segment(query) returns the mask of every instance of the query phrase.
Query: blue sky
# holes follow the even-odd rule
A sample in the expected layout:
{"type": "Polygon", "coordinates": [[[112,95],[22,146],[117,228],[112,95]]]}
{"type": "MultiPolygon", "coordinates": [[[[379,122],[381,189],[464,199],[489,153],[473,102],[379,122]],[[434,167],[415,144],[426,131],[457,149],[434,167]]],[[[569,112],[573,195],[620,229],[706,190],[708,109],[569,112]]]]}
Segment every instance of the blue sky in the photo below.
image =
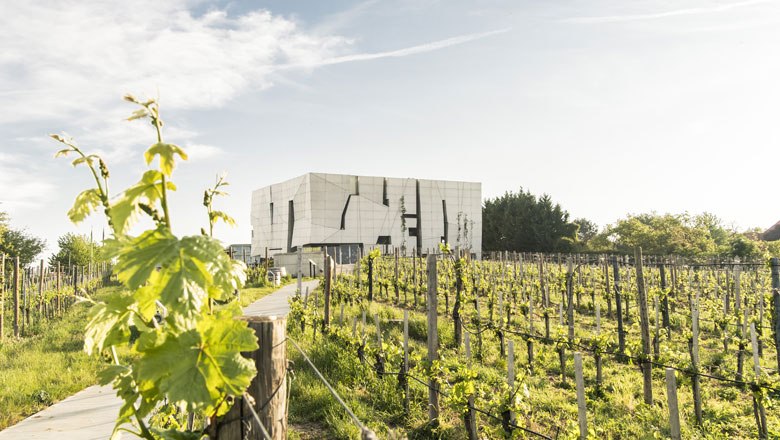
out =
{"type": "Polygon", "coordinates": [[[192,158],[177,169],[173,221],[177,234],[196,233],[207,219],[200,205],[202,190],[221,172],[227,172],[232,196],[217,203],[239,221],[236,228],[219,227],[216,234],[226,242],[249,242],[250,193],[254,189],[310,171],[480,181],[486,198],[523,187],[539,194],[548,193],[575,217],[586,217],[603,226],[631,212],[710,212],[739,228],[768,227],[780,218],[774,205],[780,117],[780,2],[760,1],[438,1],[434,0],[213,2],[184,0],[119,2],[85,1],[8,2],[0,21],[0,208],[10,213],[14,225],[46,238],[53,252],[57,236],[69,231],[102,233],[102,218],[96,217],[77,227],[70,224],[65,214],[76,194],[90,184],[87,173],[51,156],[58,146],[45,135],[65,131],[84,147],[106,155],[116,189],[134,182],[145,168],[140,154],[155,139],[147,124],[123,121],[133,108],[120,100],[123,93],[160,97],[169,141],[183,145],[192,158]]]}

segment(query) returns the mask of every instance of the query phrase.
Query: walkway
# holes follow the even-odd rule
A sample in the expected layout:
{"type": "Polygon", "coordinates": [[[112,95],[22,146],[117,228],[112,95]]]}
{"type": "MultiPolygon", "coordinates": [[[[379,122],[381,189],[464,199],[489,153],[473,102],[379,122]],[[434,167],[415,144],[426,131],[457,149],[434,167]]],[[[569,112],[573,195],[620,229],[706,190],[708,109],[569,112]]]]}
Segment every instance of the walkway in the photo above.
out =
{"type": "MultiPolygon", "coordinates": [[[[115,392],[110,386],[101,386],[95,385],[81,391],[0,432],[0,440],[32,439],[37,440],[105,440],[110,438],[119,409],[122,401],[116,397],[115,392]]],[[[288,299],[295,294],[298,285],[294,283],[284,287],[246,307],[243,312],[248,316],[285,316],[289,311],[288,299]]],[[[312,290],[318,285],[318,280],[303,282],[303,291],[312,290]]],[[[122,438],[127,439],[134,438],[125,432],[122,438]]]]}

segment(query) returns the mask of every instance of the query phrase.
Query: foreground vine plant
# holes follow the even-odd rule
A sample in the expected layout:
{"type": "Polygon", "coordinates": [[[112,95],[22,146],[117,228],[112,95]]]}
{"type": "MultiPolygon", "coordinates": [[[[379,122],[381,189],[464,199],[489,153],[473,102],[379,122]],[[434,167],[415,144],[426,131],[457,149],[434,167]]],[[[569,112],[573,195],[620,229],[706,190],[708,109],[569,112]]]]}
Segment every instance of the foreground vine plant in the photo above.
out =
{"type": "MultiPolygon", "coordinates": [[[[171,180],[176,160],[187,160],[187,155],[180,147],[163,141],[159,106],[155,100],[140,101],[129,95],[124,99],[139,106],[128,120],[149,119],[156,132],[156,141],[143,155],[148,166],[160,160],[141,176],[141,180],[113,197],[109,195],[109,168],[99,156],[83,152],[71,139],[58,135],[51,136],[66,146],[55,156],[76,156],[73,165],[86,165],[94,178],[97,187],[80,192],[68,214],[73,223],[78,223],[102,206],[113,235],[106,242],[107,256],[115,262],[114,273],[125,289],[102,302],[94,302],[86,329],[84,350],[89,354],[108,355],[114,362],[99,374],[100,384],[111,384],[123,402],[117,418],[112,439],[124,430],[146,439],[197,439],[204,435],[204,427],[187,430],[166,429],[152,426],[145,422],[152,411],[164,404],[172,405],[179,414],[198,414],[201,418],[212,418],[226,413],[235,397],[242,394],[256,373],[254,365],[239,353],[257,349],[256,338],[245,322],[236,320],[242,313],[232,293],[244,283],[244,263],[228,258],[220,242],[205,234],[177,237],[172,232],[168,196],[176,187],[171,180]],[[151,219],[154,227],[134,236],[129,231],[142,214],[151,219]],[[132,362],[122,363],[116,353],[115,347],[129,347],[132,362]]],[[[226,183],[220,178],[212,190],[207,190],[204,202],[208,215],[210,233],[217,219],[232,223],[232,218],[211,208],[212,199],[226,183]]]]}

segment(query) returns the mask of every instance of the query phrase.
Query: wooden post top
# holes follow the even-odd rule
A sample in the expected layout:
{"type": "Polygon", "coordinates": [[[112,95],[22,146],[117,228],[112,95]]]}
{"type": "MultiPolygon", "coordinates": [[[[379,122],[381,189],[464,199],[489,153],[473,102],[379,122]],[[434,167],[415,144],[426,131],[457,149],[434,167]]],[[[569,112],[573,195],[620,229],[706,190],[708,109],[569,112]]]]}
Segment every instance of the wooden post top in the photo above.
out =
{"type": "Polygon", "coordinates": [[[273,315],[269,316],[245,316],[240,316],[240,319],[251,323],[252,322],[260,323],[265,322],[273,322],[277,321],[286,320],[286,316],[277,316],[273,315]]]}

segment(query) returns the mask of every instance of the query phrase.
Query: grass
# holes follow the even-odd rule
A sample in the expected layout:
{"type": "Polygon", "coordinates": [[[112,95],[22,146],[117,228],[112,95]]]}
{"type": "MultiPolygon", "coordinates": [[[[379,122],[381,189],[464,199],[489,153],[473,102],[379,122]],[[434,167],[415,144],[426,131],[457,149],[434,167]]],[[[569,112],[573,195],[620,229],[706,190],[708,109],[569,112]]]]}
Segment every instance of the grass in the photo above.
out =
{"type": "MultiPolygon", "coordinates": [[[[100,360],[88,357],[83,351],[83,329],[90,304],[80,302],[66,311],[62,319],[44,322],[31,329],[33,335],[19,339],[7,337],[0,344],[0,429],[7,427],[96,382],[96,374],[100,365],[100,360]]],[[[105,288],[96,293],[97,300],[118,288],[105,288]]]]}
{"type": "MultiPolygon", "coordinates": [[[[84,327],[90,304],[80,302],[66,311],[61,319],[43,322],[30,328],[30,335],[19,339],[7,337],[0,342],[0,430],[12,425],[33,414],[97,382],[96,375],[103,363],[101,359],[87,356],[82,350],[83,346],[84,327]]],[[[276,287],[267,287],[241,289],[241,305],[245,306],[275,291],[276,287]]],[[[118,286],[98,290],[94,297],[97,301],[118,290],[118,286]]],[[[292,282],[288,280],[284,284],[292,282]]]]}

